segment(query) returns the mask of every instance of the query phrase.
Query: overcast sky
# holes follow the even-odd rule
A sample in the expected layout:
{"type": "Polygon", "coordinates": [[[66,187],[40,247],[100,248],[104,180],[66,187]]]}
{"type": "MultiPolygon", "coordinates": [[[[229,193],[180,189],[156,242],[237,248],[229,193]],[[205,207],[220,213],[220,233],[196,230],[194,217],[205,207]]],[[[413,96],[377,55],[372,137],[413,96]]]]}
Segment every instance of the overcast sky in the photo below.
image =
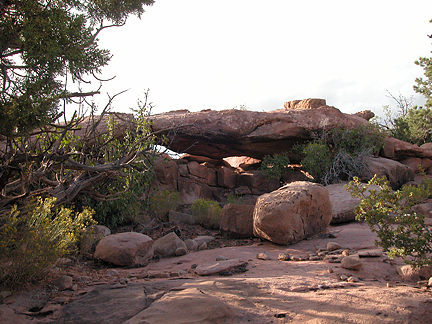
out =
{"type": "Polygon", "coordinates": [[[423,70],[413,62],[421,56],[431,57],[432,41],[426,36],[432,33],[432,1],[399,1],[371,0],[356,1],[226,0],[157,0],[153,6],[147,8],[141,19],[130,18],[124,27],[104,30],[100,37],[100,46],[111,51],[113,58],[102,74],[106,78],[116,75],[115,79],[104,85],[102,91],[112,94],[127,89],[131,89],[114,101],[115,111],[129,112],[144,89],[150,88],[150,98],[156,107],[153,113],[182,109],[197,111],[204,109],[229,109],[245,104],[250,110],[265,111],[283,108],[284,102],[297,99],[323,98],[346,114],[368,109],[380,114],[383,105],[393,103],[387,96],[387,90],[396,95],[415,96],[417,105],[425,101],[412,90],[416,77],[423,76],[423,70]]]}

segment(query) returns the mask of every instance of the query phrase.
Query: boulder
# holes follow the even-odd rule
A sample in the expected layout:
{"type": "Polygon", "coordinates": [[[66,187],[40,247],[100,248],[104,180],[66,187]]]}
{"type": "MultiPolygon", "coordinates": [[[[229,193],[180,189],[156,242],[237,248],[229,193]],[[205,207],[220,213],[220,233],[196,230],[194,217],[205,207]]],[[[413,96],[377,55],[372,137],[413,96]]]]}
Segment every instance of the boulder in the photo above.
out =
{"type": "MultiPolygon", "coordinates": [[[[327,191],[328,189],[330,199],[332,206],[332,219],[331,224],[336,224],[348,222],[355,220],[355,216],[354,209],[361,203],[361,199],[356,197],[352,197],[349,191],[345,187],[346,183],[339,183],[326,186],[327,191]]],[[[378,186],[372,185],[374,186],[369,186],[369,190],[373,189],[375,190],[379,190],[378,186]]]]}
{"type": "Polygon", "coordinates": [[[243,170],[244,171],[251,170],[255,170],[259,168],[261,164],[261,160],[260,160],[245,156],[232,156],[234,157],[229,157],[222,159],[225,161],[232,167],[235,168],[239,168],[243,170]]]}
{"type": "Polygon", "coordinates": [[[210,186],[217,186],[217,178],[215,169],[206,167],[204,164],[200,164],[196,161],[192,161],[187,164],[188,170],[190,175],[194,177],[199,181],[204,183],[210,186]]]}
{"type": "Polygon", "coordinates": [[[249,111],[232,109],[215,111],[209,110],[198,112],[180,111],[153,115],[149,117],[152,129],[159,136],[168,136],[170,141],[170,149],[176,152],[187,153],[194,155],[204,155],[210,158],[217,159],[234,156],[247,156],[261,160],[265,155],[288,152],[290,160],[294,163],[300,162],[301,158],[298,152],[292,150],[293,146],[303,143],[308,140],[312,139],[313,135],[324,128],[331,129],[336,127],[349,128],[368,123],[364,118],[343,113],[334,107],[326,106],[323,99],[314,99],[286,107],[287,108],[267,112],[249,111]],[[169,132],[175,126],[176,132],[169,132]]]}
{"type": "Polygon", "coordinates": [[[94,253],[97,244],[100,240],[106,236],[110,235],[111,233],[110,229],[108,227],[101,225],[90,225],[92,226],[87,227],[82,236],[80,240],[80,249],[82,253],[90,253],[90,254],[94,253]]]}
{"type": "Polygon", "coordinates": [[[429,279],[432,275],[432,267],[430,266],[425,266],[417,268],[413,268],[413,266],[409,265],[402,265],[404,266],[400,266],[396,269],[398,274],[400,275],[402,279],[409,281],[414,281],[425,280],[429,279]]]}
{"type": "Polygon", "coordinates": [[[239,186],[245,186],[250,189],[252,194],[256,195],[260,195],[274,191],[280,187],[280,183],[278,179],[269,177],[262,171],[256,170],[245,172],[240,174],[239,181],[239,186]]]}
{"type": "Polygon", "coordinates": [[[326,100],[324,99],[311,98],[309,99],[299,100],[295,100],[287,102],[285,102],[284,107],[286,110],[295,109],[313,109],[318,108],[324,106],[326,106],[326,100]]]}
{"type": "Polygon", "coordinates": [[[428,146],[424,146],[420,147],[416,145],[408,143],[398,139],[390,137],[387,137],[384,142],[384,147],[381,153],[383,157],[392,159],[401,160],[405,159],[409,157],[432,158],[432,150],[428,149],[428,146]]]}
{"type": "Polygon", "coordinates": [[[427,150],[431,150],[432,152],[432,143],[427,143],[423,144],[419,147],[422,149],[427,150]]]}
{"type": "Polygon", "coordinates": [[[154,169],[157,181],[163,186],[165,190],[177,190],[177,183],[179,175],[179,171],[178,164],[173,160],[172,160],[170,156],[165,153],[157,158],[154,164],[154,169]]]}
{"type": "Polygon", "coordinates": [[[365,119],[369,121],[371,119],[374,117],[375,117],[375,115],[372,111],[368,110],[364,110],[364,111],[359,112],[352,114],[352,115],[360,117],[365,119]]]}
{"type": "Polygon", "coordinates": [[[103,261],[120,266],[128,266],[147,263],[153,256],[154,251],[153,246],[154,243],[152,239],[146,235],[134,232],[127,232],[110,235],[105,237],[97,244],[94,257],[103,261]]]}
{"type": "Polygon", "coordinates": [[[346,269],[353,270],[359,270],[362,266],[362,262],[357,254],[352,256],[348,256],[343,258],[341,262],[341,267],[346,269]]]}
{"type": "Polygon", "coordinates": [[[419,214],[423,215],[428,218],[432,218],[432,200],[429,200],[415,206],[414,207],[414,211],[418,213],[419,214]]]}
{"type": "Polygon", "coordinates": [[[172,232],[158,239],[154,242],[154,251],[155,255],[158,255],[162,257],[172,257],[180,254],[175,252],[181,249],[187,250],[187,247],[185,243],[173,232],[172,232]]]}
{"type": "Polygon", "coordinates": [[[221,232],[231,238],[246,238],[253,237],[253,214],[255,206],[253,205],[232,204],[228,204],[223,207],[220,228],[221,232]]]}
{"type": "Polygon", "coordinates": [[[419,173],[420,171],[420,169],[418,168],[422,167],[422,159],[417,157],[409,157],[409,158],[402,160],[401,163],[411,168],[414,172],[415,173],[419,173]]]}
{"type": "Polygon", "coordinates": [[[361,180],[365,182],[369,181],[375,174],[379,177],[386,176],[387,180],[388,179],[393,190],[397,190],[404,184],[414,179],[414,171],[409,167],[399,162],[392,160],[380,157],[365,157],[363,161],[365,165],[365,167],[360,176],[361,180]]]}
{"type": "Polygon", "coordinates": [[[212,187],[200,182],[195,181],[192,179],[184,177],[179,177],[178,182],[178,190],[180,193],[182,200],[184,204],[191,204],[198,199],[213,199],[213,192],[212,187]]]}
{"type": "Polygon", "coordinates": [[[231,189],[236,187],[238,182],[238,175],[233,168],[223,166],[217,169],[217,180],[218,186],[224,188],[231,189]]]}
{"type": "Polygon", "coordinates": [[[316,183],[304,182],[299,181],[287,185],[277,190],[259,197],[255,206],[253,225],[254,235],[282,245],[288,245],[296,242],[325,230],[330,223],[332,216],[332,208],[328,191],[322,186],[316,183]]]}

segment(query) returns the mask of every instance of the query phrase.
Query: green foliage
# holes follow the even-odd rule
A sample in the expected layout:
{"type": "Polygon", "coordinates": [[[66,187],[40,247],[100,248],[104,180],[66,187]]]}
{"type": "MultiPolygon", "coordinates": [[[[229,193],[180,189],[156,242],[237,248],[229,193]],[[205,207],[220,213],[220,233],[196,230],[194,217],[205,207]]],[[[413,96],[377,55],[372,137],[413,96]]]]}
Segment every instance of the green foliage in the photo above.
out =
{"type": "Polygon", "coordinates": [[[205,199],[198,199],[191,205],[192,213],[194,218],[197,223],[205,228],[212,229],[218,229],[220,225],[220,220],[222,212],[222,209],[216,201],[205,199]]]}
{"type": "Polygon", "coordinates": [[[368,155],[377,154],[383,146],[385,135],[379,128],[371,124],[366,124],[350,129],[334,129],[330,131],[325,131],[314,141],[304,146],[302,153],[304,157],[301,163],[306,171],[313,176],[314,180],[319,183],[328,184],[345,178],[350,179],[354,176],[360,174],[364,166],[362,160],[364,156],[368,155]]]}
{"type": "Polygon", "coordinates": [[[303,150],[304,157],[301,163],[305,170],[313,177],[316,182],[322,182],[326,173],[329,169],[331,165],[332,160],[332,156],[328,145],[316,142],[312,142],[305,146],[303,150]]]}
{"type": "Polygon", "coordinates": [[[243,195],[239,194],[232,194],[227,197],[227,203],[230,204],[236,204],[241,205],[245,202],[242,200],[244,200],[243,195]]]}
{"type": "Polygon", "coordinates": [[[378,154],[381,149],[383,148],[385,135],[379,128],[372,124],[364,124],[351,129],[343,129],[341,128],[335,129],[329,132],[329,139],[328,143],[333,147],[333,151],[338,152],[343,151],[353,156],[361,154],[378,154]]]}
{"type": "Polygon", "coordinates": [[[264,171],[268,177],[272,178],[276,178],[280,180],[283,174],[290,170],[289,166],[290,164],[290,160],[286,151],[285,153],[281,154],[276,154],[272,156],[268,155],[264,156],[261,164],[260,169],[264,171]]]}
{"type": "Polygon", "coordinates": [[[150,201],[150,210],[152,214],[157,221],[167,221],[169,211],[177,209],[181,204],[181,200],[179,192],[166,190],[165,191],[161,191],[151,196],[150,201]]]}
{"type": "Polygon", "coordinates": [[[427,142],[432,142],[432,109],[427,107],[421,107],[413,106],[408,112],[405,116],[401,116],[395,120],[395,127],[392,131],[392,135],[396,138],[419,145],[423,144],[427,142]]]}
{"type": "Polygon", "coordinates": [[[361,203],[355,210],[357,220],[364,220],[369,226],[372,231],[378,233],[378,239],[375,244],[382,246],[388,252],[390,258],[397,256],[401,257],[408,263],[416,267],[427,265],[432,265],[432,234],[429,228],[425,224],[425,216],[416,213],[413,207],[420,202],[432,196],[432,180],[425,178],[421,185],[416,187],[412,186],[406,186],[400,190],[396,191],[392,191],[386,178],[377,178],[376,176],[366,185],[362,185],[359,179],[355,178],[347,187],[353,197],[358,197],[362,199],[361,203]],[[373,189],[369,190],[370,194],[368,197],[366,193],[371,185],[375,185],[379,186],[379,190],[373,189]]]}
{"type": "Polygon", "coordinates": [[[143,6],[152,4],[154,0],[100,1],[96,0],[76,1],[55,1],[33,0],[21,1],[14,0],[3,2],[0,8],[0,88],[0,134],[11,137],[31,131],[56,119],[61,99],[68,101],[75,97],[83,97],[82,93],[74,93],[66,90],[68,83],[66,76],[70,76],[73,82],[89,82],[83,79],[101,72],[101,68],[108,64],[111,56],[108,50],[98,48],[97,34],[110,25],[119,26],[124,24],[128,15],[133,14],[139,15],[144,11],[143,6]]]}
{"type": "Polygon", "coordinates": [[[29,207],[30,212],[21,216],[15,207],[8,215],[0,217],[0,286],[15,288],[36,282],[44,276],[58,258],[77,251],[77,243],[85,227],[95,223],[92,217],[95,212],[86,207],[81,213],[75,213],[72,209],[63,207],[54,209],[55,198],[39,199],[29,207]]]}

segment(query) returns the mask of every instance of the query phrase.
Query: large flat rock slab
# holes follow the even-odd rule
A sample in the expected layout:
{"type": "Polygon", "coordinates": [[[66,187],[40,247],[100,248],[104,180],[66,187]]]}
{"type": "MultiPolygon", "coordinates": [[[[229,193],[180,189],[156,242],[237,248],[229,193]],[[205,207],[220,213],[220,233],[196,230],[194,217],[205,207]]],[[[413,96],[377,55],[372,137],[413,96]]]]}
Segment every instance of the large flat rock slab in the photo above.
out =
{"type": "Polygon", "coordinates": [[[231,259],[229,260],[219,261],[217,262],[204,264],[199,266],[195,269],[195,273],[201,276],[211,275],[237,267],[238,267],[245,264],[247,262],[241,261],[238,259],[231,259]]]}
{"type": "Polygon", "coordinates": [[[261,159],[266,155],[287,152],[291,152],[290,159],[294,162],[299,162],[299,156],[290,149],[295,145],[310,139],[314,133],[324,128],[329,129],[341,127],[350,128],[363,124],[368,123],[366,119],[357,116],[345,114],[333,107],[324,105],[310,109],[283,109],[267,112],[262,112],[230,109],[218,111],[208,110],[197,112],[190,112],[186,110],[175,111],[151,116],[152,126],[153,131],[170,136],[175,134],[170,142],[170,149],[177,152],[188,153],[194,155],[203,155],[217,159],[233,156],[246,156],[261,159]],[[174,128],[175,132],[169,132],[174,128]]]}

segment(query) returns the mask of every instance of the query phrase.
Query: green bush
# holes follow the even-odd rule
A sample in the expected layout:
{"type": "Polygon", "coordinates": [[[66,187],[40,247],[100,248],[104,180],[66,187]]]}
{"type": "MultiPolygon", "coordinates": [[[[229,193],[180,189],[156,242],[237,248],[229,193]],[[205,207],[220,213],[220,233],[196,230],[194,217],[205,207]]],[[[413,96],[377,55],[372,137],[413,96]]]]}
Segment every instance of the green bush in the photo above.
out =
{"type": "Polygon", "coordinates": [[[94,198],[88,195],[80,194],[74,202],[77,207],[86,206],[92,208],[95,212],[94,219],[100,224],[112,228],[125,224],[134,223],[138,220],[145,211],[147,202],[142,198],[143,194],[148,190],[153,179],[152,172],[146,172],[124,171],[123,175],[96,185],[96,189],[103,198],[94,198]],[[103,196],[111,197],[105,200],[103,196]]]}
{"type": "Polygon", "coordinates": [[[222,209],[216,201],[205,199],[198,199],[191,205],[192,213],[194,218],[197,223],[205,228],[212,229],[218,229],[220,225],[220,221],[222,212],[222,209]]]}
{"type": "Polygon", "coordinates": [[[287,172],[289,169],[290,160],[287,152],[282,154],[268,155],[264,156],[263,160],[259,169],[264,171],[268,177],[272,178],[276,178],[280,180],[283,174],[287,172]]]}
{"type": "Polygon", "coordinates": [[[33,205],[29,207],[30,212],[21,214],[15,207],[8,215],[0,217],[0,286],[14,289],[34,283],[43,278],[58,258],[77,251],[77,243],[85,227],[96,223],[93,219],[94,212],[86,207],[81,213],[75,213],[72,209],[63,207],[54,209],[55,198],[38,199],[33,205]]]}
{"type": "Polygon", "coordinates": [[[301,163],[304,169],[313,177],[316,182],[322,182],[331,165],[332,160],[332,156],[329,148],[326,144],[322,144],[317,142],[312,142],[305,146],[303,150],[304,157],[301,163]]]}
{"type": "Polygon", "coordinates": [[[315,181],[326,185],[340,180],[351,179],[356,175],[360,175],[364,167],[363,158],[366,156],[376,154],[381,150],[384,144],[385,133],[375,126],[371,124],[361,125],[352,129],[345,129],[339,128],[328,131],[324,131],[316,140],[305,145],[302,152],[304,157],[301,163],[306,171],[313,176],[315,181]]]}
{"type": "Polygon", "coordinates": [[[359,179],[355,178],[347,187],[353,197],[357,197],[362,198],[361,203],[355,210],[357,220],[364,220],[369,226],[372,231],[378,233],[378,239],[375,243],[385,249],[388,253],[390,258],[397,256],[403,258],[405,262],[415,267],[419,267],[425,265],[432,265],[432,234],[429,228],[425,224],[425,216],[416,213],[414,209],[415,205],[432,196],[432,181],[425,178],[421,185],[416,187],[412,186],[406,186],[400,190],[396,191],[392,191],[386,178],[378,178],[375,176],[366,186],[362,185],[359,179]],[[366,193],[371,185],[375,185],[379,186],[379,190],[371,189],[368,197],[366,193]]]}
{"type": "Polygon", "coordinates": [[[177,191],[173,191],[165,190],[166,191],[161,191],[151,196],[150,201],[150,207],[151,213],[157,221],[168,221],[168,214],[170,210],[176,210],[179,206],[181,204],[181,200],[180,195],[177,191]]]}

